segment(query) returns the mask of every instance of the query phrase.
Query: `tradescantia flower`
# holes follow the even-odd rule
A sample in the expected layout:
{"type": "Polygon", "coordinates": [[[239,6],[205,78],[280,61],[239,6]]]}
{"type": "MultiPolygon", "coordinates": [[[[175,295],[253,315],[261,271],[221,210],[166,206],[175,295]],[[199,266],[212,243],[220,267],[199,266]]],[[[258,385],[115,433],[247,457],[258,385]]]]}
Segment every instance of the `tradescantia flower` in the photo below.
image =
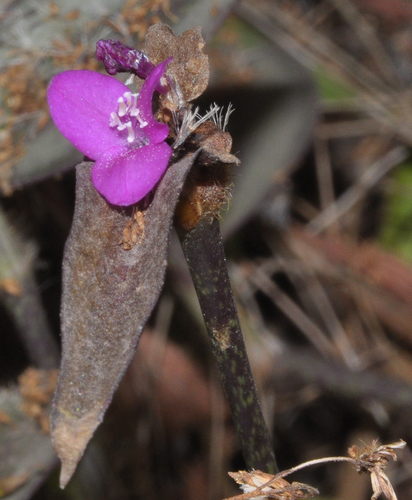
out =
{"type": "Polygon", "coordinates": [[[166,169],[172,153],[171,148],[165,141],[169,133],[168,126],[156,121],[153,115],[152,106],[153,93],[165,71],[171,58],[157,65],[150,73],[145,81],[139,94],[132,94],[126,85],[111,77],[87,70],[71,70],[56,75],[50,83],[47,96],[51,115],[60,132],[86,156],[95,161],[92,171],[92,181],[98,192],[114,205],[129,206],[141,200],[157,183],[166,169]]]}

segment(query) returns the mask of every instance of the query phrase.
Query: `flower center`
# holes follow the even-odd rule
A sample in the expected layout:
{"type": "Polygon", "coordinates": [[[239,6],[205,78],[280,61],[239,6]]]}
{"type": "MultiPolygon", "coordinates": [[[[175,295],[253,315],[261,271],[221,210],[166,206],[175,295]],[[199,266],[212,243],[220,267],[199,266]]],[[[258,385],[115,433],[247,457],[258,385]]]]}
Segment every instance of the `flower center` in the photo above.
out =
{"type": "Polygon", "coordinates": [[[119,97],[118,102],[118,113],[112,112],[110,116],[110,121],[109,123],[110,127],[115,128],[119,131],[127,130],[127,139],[128,143],[136,142],[140,146],[146,145],[149,141],[143,133],[139,131],[149,124],[140,117],[140,112],[137,108],[137,102],[138,94],[133,94],[130,92],[125,92],[122,97],[119,97]]]}

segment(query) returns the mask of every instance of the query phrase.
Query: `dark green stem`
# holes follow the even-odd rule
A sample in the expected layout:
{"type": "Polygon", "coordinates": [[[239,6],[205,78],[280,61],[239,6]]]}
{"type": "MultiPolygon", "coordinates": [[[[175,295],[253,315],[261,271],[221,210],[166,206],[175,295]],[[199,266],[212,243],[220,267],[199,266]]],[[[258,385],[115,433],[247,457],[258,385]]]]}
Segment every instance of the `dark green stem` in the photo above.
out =
{"type": "Polygon", "coordinates": [[[203,220],[194,229],[179,236],[195,287],[208,333],[211,339],[213,349],[222,381],[228,400],[246,464],[248,469],[257,469],[273,474],[278,472],[270,435],[266,426],[261,409],[241,330],[236,307],[228,274],[218,220],[209,221],[203,220]]]}

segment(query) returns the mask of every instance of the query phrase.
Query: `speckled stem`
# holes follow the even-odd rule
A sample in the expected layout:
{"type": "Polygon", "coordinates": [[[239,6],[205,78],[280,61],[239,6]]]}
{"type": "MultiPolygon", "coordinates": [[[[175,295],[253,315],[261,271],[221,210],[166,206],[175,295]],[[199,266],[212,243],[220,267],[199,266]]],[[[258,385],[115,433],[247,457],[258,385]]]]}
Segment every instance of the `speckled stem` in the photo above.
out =
{"type": "Polygon", "coordinates": [[[193,230],[179,235],[184,253],[192,276],[205,322],[211,341],[224,389],[226,393],[246,464],[247,469],[257,469],[273,474],[278,472],[270,435],[265,423],[258,398],[257,392],[241,330],[227,269],[222,240],[218,221],[202,220],[193,230]]]}

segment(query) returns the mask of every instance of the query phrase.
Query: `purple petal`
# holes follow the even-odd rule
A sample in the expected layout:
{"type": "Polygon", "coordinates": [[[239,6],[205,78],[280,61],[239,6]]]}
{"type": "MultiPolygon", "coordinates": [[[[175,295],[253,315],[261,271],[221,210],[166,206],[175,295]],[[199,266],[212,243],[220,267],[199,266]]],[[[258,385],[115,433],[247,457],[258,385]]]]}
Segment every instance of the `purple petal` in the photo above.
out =
{"type": "Polygon", "coordinates": [[[124,137],[109,128],[110,114],[118,109],[118,98],[130,89],[114,78],[87,70],[72,70],[60,73],[53,78],[48,89],[47,97],[52,118],[62,134],[84,154],[91,159],[95,160],[106,151],[113,148],[126,149],[124,137]]]}
{"type": "Polygon", "coordinates": [[[159,144],[145,146],[123,153],[114,152],[106,154],[95,163],[92,170],[92,180],[94,185],[101,195],[105,197],[107,201],[114,205],[127,206],[131,205],[141,200],[157,183],[166,169],[172,153],[170,146],[163,142],[159,144]]]}
{"type": "Polygon", "coordinates": [[[137,103],[137,108],[139,109],[141,118],[149,124],[144,128],[144,132],[150,141],[151,144],[157,144],[165,140],[169,133],[167,125],[157,122],[153,116],[152,105],[153,93],[160,79],[163,75],[166,69],[167,64],[173,59],[170,58],[156,66],[145,81],[140,92],[137,103]]]}

